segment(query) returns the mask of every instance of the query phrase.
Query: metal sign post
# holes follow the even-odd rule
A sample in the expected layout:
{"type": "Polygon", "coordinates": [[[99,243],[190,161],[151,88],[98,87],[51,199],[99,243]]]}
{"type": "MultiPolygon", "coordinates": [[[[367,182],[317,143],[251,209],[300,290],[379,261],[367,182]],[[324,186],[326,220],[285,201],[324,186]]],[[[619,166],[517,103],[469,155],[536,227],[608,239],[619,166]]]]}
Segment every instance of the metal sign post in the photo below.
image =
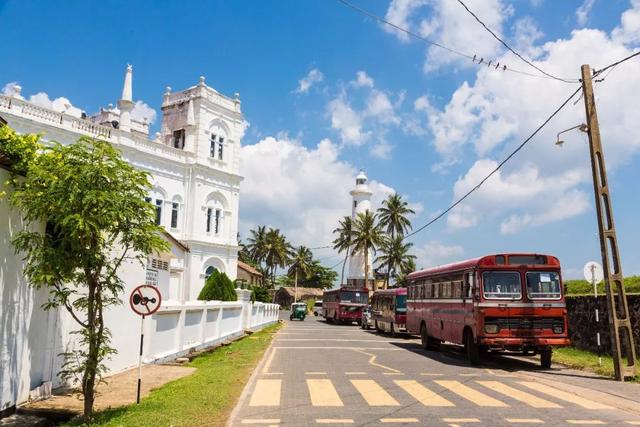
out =
{"type": "Polygon", "coordinates": [[[135,288],[132,292],[129,299],[132,310],[137,314],[141,316],[141,328],[139,353],[138,374],[137,384],[136,403],[140,404],[141,384],[141,374],[143,350],[144,338],[144,322],[145,316],[155,313],[160,307],[162,299],[159,291],[155,286],[147,285],[142,285],[135,288]]]}
{"type": "Polygon", "coordinates": [[[604,279],[604,272],[602,267],[598,262],[591,261],[586,264],[584,268],[584,278],[591,283],[593,287],[595,300],[595,313],[596,329],[597,349],[598,361],[600,367],[602,364],[600,330],[599,319],[598,296],[597,285],[604,279]]]}

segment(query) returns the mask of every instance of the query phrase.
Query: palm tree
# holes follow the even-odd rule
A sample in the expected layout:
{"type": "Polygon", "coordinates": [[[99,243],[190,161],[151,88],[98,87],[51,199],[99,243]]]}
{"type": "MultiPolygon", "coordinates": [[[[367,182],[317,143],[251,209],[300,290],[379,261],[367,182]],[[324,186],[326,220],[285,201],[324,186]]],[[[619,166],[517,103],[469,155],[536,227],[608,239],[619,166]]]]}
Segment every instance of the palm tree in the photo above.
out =
{"type": "Polygon", "coordinates": [[[398,266],[402,272],[403,272],[415,265],[416,256],[409,254],[409,249],[414,245],[410,242],[404,243],[404,238],[401,234],[392,238],[386,238],[383,244],[380,248],[382,255],[376,258],[376,263],[380,263],[388,265],[390,269],[388,273],[387,280],[391,275],[392,270],[395,277],[398,266]]]}
{"type": "MultiPolygon", "coordinates": [[[[369,249],[375,253],[377,248],[383,243],[384,237],[383,231],[376,222],[376,215],[367,210],[363,213],[358,213],[353,225],[352,238],[352,256],[361,250],[364,254],[365,270],[365,287],[369,278],[369,249]]],[[[372,289],[375,291],[375,281],[372,289]]]]}
{"type": "Polygon", "coordinates": [[[407,276],[411,273],[417,270],[415,260],[414,258],[408,259],[405,263],[401,264],[399,270],[400,270],[400,274],[396,276],[396,284],[402,286],[407,286],[407,276]]]}
{"type": "Polygon", "coordinates": [[[294,275],[295,279],[294,286],[294,302],[297,302],[297,296],[298,274],[302,273],[306,279],[311,274],[311,270],[313,262],[313,255],[310,249],[304,246],[299,246],[295,251],[290,261],[291,263],[288,272],[289,275],[294,275]]]}
{"type": "Polygon", "coordinates": [[[333,234],[338,234],[338,236],[333,242],[333,249],[338,251],[338,253],[345,252],[345,259],[342,266],[341,280],[340,285],[344,284],[344,274],[346,263],[348,259],[349,253],[349,249],[351,245],[353,228],[353,222],[350,216],[345,216],[339,223],[339,227],[333,230],[333,234]]]}
{"type": "Polygon", "coordinates": [[[264,261],[266,250],[266,226],[258,226],[256,230],[250,230],[251,235],[248,239],[247,249],[251,257],[255,262],[260,264],[264,261]]]}
{"type": "MultiPolygon", "coordinates": [[[[378,209],[378,213],[380,220],[380,226],[386,229],[386,231],[393,240],[396,236],[402,236],[412,228],[411,223],[407,216],[415,213],[402,198],[399,194],[395,193],[390,195],[383,202],[382,206],[378,209]]],[[[389,283],[390,271],[396,267],[389,263],[387,270],[387,275],[385,283],[385,288],[387,288],[389,283]]]]}
{"type": "Polygon", "coordinates": [[[285,268],[292,254],[292,247],[287,241],[285,236],[281,234],[279,229],[270,228],[266,233],[265,237],[264,254],[264,261],[267,267],[271,272],[270,276],[273,287],[275,283],[275,272],[278,267],[285,268]]]}

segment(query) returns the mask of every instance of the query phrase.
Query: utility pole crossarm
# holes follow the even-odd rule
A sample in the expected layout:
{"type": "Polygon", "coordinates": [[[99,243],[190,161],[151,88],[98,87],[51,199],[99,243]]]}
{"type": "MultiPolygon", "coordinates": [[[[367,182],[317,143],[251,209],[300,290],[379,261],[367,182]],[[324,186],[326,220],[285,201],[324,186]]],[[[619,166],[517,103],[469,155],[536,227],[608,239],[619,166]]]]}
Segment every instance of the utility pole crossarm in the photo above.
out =
{"type": "Polygon", "coordinates": [[[624,285],[610,194],[607,177],[604,154],[601,142],[592,82],[592,73],[589,65],[582,65],[581,70],[583,91],[586,115],[596,208],[598,219],[599,236],[604,274],[613,359],[616,379],[622,381],[626,377],[633,377],[636,373],[636,359],[633,335],[624,285]],[[626,365],[623,364],[623,359],[626,355],[627,361],[626,365]]]}

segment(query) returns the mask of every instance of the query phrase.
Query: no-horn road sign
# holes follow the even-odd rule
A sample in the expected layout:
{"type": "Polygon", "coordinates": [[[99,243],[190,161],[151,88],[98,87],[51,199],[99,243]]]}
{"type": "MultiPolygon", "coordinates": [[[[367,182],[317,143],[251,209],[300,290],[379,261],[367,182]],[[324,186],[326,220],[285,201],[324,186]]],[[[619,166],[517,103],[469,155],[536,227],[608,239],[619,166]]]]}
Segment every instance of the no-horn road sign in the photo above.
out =
{"type": "Polygon", "coordinates": [[[161,300],[161,295],[157,287],[149,285],[140,285],[131,292],[130,299],[130,306],[135,313],[142,316],[147,316],[156,312],[160,307],[162,299],[161,300]]]}

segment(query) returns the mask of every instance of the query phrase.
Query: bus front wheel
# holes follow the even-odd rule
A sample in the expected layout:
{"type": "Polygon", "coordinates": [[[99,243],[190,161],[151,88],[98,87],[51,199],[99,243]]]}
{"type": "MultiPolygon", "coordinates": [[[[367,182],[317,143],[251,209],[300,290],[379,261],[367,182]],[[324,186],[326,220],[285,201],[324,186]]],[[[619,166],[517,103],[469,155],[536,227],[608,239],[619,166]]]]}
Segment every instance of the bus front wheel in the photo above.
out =
{"type": "Polygon", "coordinates": [[[540,363],[542,368],[545,369],[549,369],[551,368],[552,356],[552,349],[550,348],[545,348],[540,351],[540,363]]]}
{"type": "Polygon", "coordinates": [[[470,364],[475,366],[480,364],[480,355],[478,346],[475,341],[472,332],[466,330],[465,337],[465,349],[468,360],[470,364]]]}
{"type": "Polygon", "coordinates": [[[426,350],[430,350],[435,351],[439,349],[439,343],[433,338],[429,336],[426,325],[423,323],[420,330],[421,342],[422,348],[426,350]]]}

